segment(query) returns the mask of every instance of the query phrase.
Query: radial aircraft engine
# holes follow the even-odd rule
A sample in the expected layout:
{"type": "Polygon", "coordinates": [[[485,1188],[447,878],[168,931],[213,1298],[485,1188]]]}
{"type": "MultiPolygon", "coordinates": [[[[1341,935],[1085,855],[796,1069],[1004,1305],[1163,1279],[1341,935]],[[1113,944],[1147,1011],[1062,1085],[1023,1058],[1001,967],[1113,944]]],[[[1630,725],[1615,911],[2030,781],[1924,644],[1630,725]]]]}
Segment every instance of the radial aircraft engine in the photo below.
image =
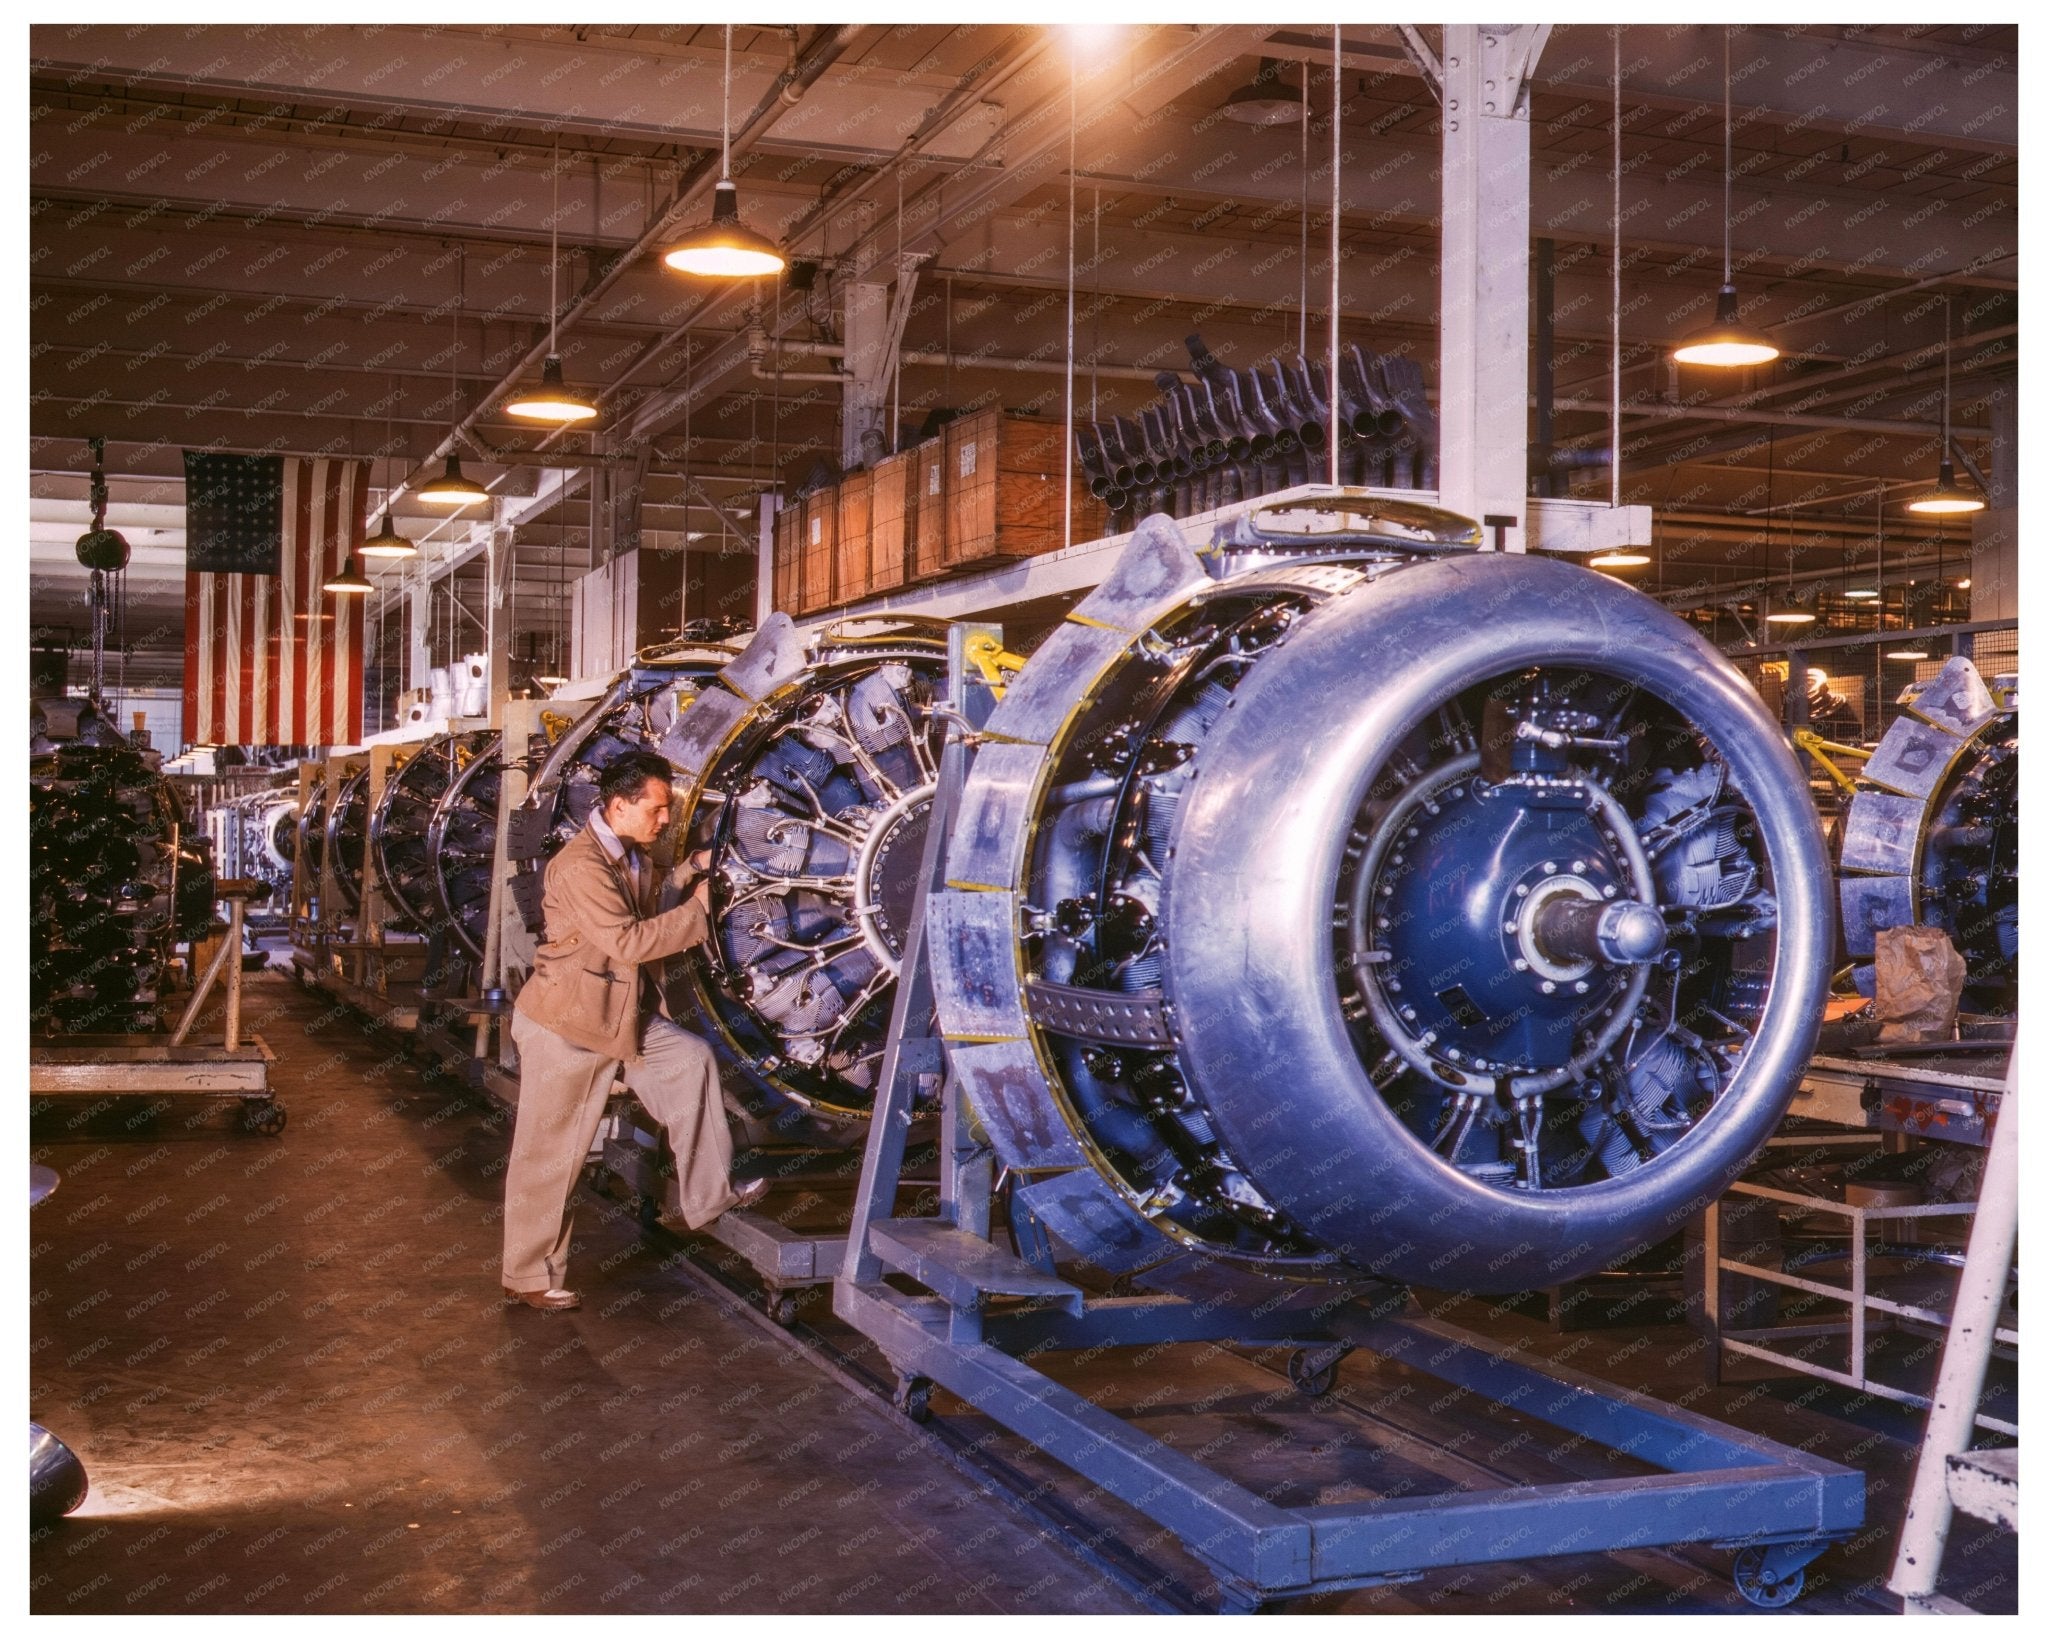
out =
{"type": "Polygon", "coordinates": [[[523,874],[514,889],[530,928],[540,931],[540,867],[589,817],[603,768],[632,748],[656,751],[675,769],[675,835],[665,855],[705,854],[710,866],[713,940],[669,965],[667,993],[677,1019],[710,1039],[749,1090],[773,1107],[848,1126],[861,1124],[872,1102],[934,787],[939,726],[928,710],[944,663],[944,642],[904,630],[829,631],[808,641],[780,614],[771,617],[743,653],[706,647],[633,668],[555,745],[511,827],[511,851],[523,874]]]}
{"type": "Polygon", "coordinates": [[[1338,491],[1286,512],[1247,510],[1197,552],[1168,518],[1147,518],[1110,575],[1036,652],[985,725],[928,913],[936,1002],[951,1066],[1012,1185],[1012,1203],[1101,1270],[1190,1296],[1305,1305],[1373,1281],[1495,1293],[1552,1285],[1602,1268],[1674,1233],[1730,1182],[1778,1124],[1810,1050],[1830,977],[1832,892],[1822,835],[1783,735],[1736,671],[1675,617],[1614,579],[1552,557],[1480,551],[1477,527],[1442,510],[1338,491]]]}

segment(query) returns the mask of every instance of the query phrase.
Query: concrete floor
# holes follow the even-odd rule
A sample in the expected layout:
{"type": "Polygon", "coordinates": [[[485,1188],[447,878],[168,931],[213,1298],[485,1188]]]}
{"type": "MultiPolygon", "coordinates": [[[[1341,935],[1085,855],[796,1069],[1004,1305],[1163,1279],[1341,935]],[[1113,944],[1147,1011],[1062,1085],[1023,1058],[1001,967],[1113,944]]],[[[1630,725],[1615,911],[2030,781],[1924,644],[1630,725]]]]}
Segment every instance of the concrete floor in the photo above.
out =
{"type": "MultiPolygon", "coordinates": [[[[141,1105],[58,1107],[34,1119],[35,1154],[64,1184],[33,1216],[32,1412],[80,1451],[95,1481],[85,1509],[31,1544],[31,1608],[38,1612],[1128,1612],[1143,1608],[1118,1584],[952,1466],[883,1404],[852,1393],[783,1339],[669,1267],[626,1210],[580,1197],[577,1280],[588,1307],[571,1316],[508,1309],[498,1300],[497,1222],[510,1123],[429,1077],[346,1011],[266,975],[251,1001],[291,1123],[277,1140],[240,1135],[229,1110],[185,1102],[138,1121],[141,1105]]],[[[1287,1391],[1272,1361],[1190,1346],[1047,1359],[1050,1374],[1286,1504],[1629,1472],[1600,1453],[1371,1356],[1346,1360],[1333,1401],[1312,1405],[1287,1391]]],[[[1815,1565],[1801,1612],[1895,1609],[1882,1587],[1917,1448],[1917,1414],[1801,1379],[1704,1387],[1698,1338],[1678,1324],[1568,1333],[1471,1301],[1447,1318],[1576,1367],[1865,1470],[1869,1527],[1815,1565]]],[[[1414,1584],[1320,1597],[1292,1608],[1347,1612],[1734,1611],[1726,1554],[1706,1549],[1592,1554],[1439,1573],[1414,1584]]],[[[934,1407],[953,1427],[1199,1596],[1208,1578],[1167,1534],[943,1393],[934,1407]]],[[[1963,1520],[1951,1545],[1943,1589],[1991,1612],[2017,1609],[2016,1539],[1963,1520]]],[[[860,1350],[813,1299],[805,1310],[851,1354],[860,1350]]]]}
{"type": "Polygon", "coordinates": [[[36,1612],[1126,1612],[1140,1605],[944,1462],[884,1404],[855,1398],[779,1340],[664,1271],[630,1215],[581,1199],[576,1254],[586,1308],[560,1316],[507,1307],[498,1293],[498,1219],[510,1125],[423,1074],[353,1017],[269,974],[251,988],[251,1022],[277,1053],[273,1082],[290,1115],[281,1138],[240,1134],[231,1109],[188,1099],[138,1122],[144,1104],[62,1106],[35,1119],[32,1153],[63,1180],[32,1218],[31,1412],[82,1455],[94,1484],[84,1508],[31,1543],[31,1609],[36,1612]]]}

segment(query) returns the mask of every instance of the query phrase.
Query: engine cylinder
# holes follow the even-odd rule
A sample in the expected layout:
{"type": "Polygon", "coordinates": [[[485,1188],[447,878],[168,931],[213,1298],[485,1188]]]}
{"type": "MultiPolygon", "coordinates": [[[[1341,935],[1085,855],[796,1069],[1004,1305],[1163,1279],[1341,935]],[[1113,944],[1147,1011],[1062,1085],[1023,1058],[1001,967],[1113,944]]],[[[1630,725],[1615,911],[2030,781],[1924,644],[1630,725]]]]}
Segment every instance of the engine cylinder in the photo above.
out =
{"type": "Polygon", "coordinates": [[[76,740],[42,736],[30,761],[30,1021],[37,1031],[86,1033],[150,1031],[158,1026],[163,972],[177,941],[202,935],[211,920],[214,878],[208,853],[193,836],[178,798],[155,764],[101,721],[82,721],[76,740]]]}
{"type": "Polygon", "coordinates": [[[934,981],[954,1064],[1026,1208],[1098,1265],[1192,1295],[1376,1279],[1495,1292],[1560,1283],[1673,1233],[1726,1185],[1778,1122],[1814,1035],[1829,971],[1829,879],[1819,829],[1778,729],[1731,667],[1667,612],[1609,578],[1554,560],[1453,550],[1466,527],[1439,512],[1433,531],[1408,517],[1378,538],[1258,540],[1198,560],[1165,519],[1148,520],[1117,570],[1040,650],[989,723],[946,865],[954,889],[933,899],[934,981]]]}
{"type": "MultiPolygon", "coordinates": [[[[900,956],[917,892],[917,872],[935,775],[936,726],[924,710],[943,662],[943,645],[923,635],[834,633],[806,645],[778,614],[737,657],[728,652],[659,676],[646,667],[622,680],[551,754],[515,824],[514,852],[537,865],[587,819],[603,764],[633,747],[658,751],[675,769],[675,852],[710,855],[714,939],[670,964],[667,993],[676,1017],[709,1036],[752,1091],[785,1108],[851,1124],[871,1106],[900,956]]],[[[529,874],[520,899],[530,925],[539,921],[538,871],[529,874]]]]}

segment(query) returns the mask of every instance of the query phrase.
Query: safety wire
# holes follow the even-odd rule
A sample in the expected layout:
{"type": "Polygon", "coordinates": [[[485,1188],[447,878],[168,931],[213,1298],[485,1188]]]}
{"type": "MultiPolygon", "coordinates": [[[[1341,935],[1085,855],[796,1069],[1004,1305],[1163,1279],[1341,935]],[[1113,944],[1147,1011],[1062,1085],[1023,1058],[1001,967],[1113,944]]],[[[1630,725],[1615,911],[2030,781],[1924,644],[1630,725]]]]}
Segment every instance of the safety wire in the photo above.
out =
{"type": "Polygon", "coordinates": [[[1076,192],[1079,57],[1069,56],[1069,163],[1068,167],[1065,394],[1065,426],[1063,480],[1064,546],[1073,546],[1073,479],[1075,386],[1076,192]]]}
{"type": "Polygon", "coordinates": [[[1612,285],[1611,318],[1610,419],[1610,507],[1618,508],[1621,503],[1620,463],[1621,455],[1620,416],[1621,384],[1621,190],[1622,175],[1621,44],[1619,25],[1612,30],[1613,58],[1613,200],[1611,273],[1612,285]]]}
{"type": "Polygon", "coordinates": [[[1297,356],[1305,361],[1309,302],[1308,288],[1309,270],[1308,244],[1309,234],[1309,156],[1310,118],[1309,83],[1311,76],[1309,66],[1303,63],[1301,79],[1301,120],[1299,176],[1300,214],[1299,277],[1300,288],[1297,356]]]}
{"type": "MultiPolygon", "coordinates": [[[[692,378],[694,345],[691,331],[686,327],[684,333],[685,362],[684,367],[683,527],[682,576],[678,610],[678,637],[688,621],[688,604],[690,529],[689,524],[692,508],[691,462],[693,439],[691,430],[694,394],[692,378]]],[[[720,553],[724,551],[722,519],[720,553]]]]}
{"type": "MultiPolygon", "coordinates": [[[[901,422],[902,335],[899,330],[892,367],[892,398],[888,448],[891,454],[897,453],[899,445],[901,422]]],[[[903,256],[903,215],[904,167],[898,166],[896,177],[896,268],[898,301],[903,300],[904,282],[907,276],[903,256]]]]}
{"type": "Polygon", "coordinates": [[[1101,294],[1100,220],[1101,216],[1100,187],[1098,183],[1093,189],[1091,266],[1092,270],[1090,379],[1091,405],[1091,421],[1099,420],[1098,391],[1101,348],[1100,334],[1102,306],[1101,294]]]}
{"type": "Polygon", "coordinates": [[[1343,97],[1341,22],[1333,25],[1333,91],[1331,116],[1332,160],[1330,326],[1328,383],[1327,387],[1329,424],[1329,482],[1334,488],[1340,479],[1340,439],[1336,412],[1338,403],[1341,247],[1341,116],[1343,97]]]}

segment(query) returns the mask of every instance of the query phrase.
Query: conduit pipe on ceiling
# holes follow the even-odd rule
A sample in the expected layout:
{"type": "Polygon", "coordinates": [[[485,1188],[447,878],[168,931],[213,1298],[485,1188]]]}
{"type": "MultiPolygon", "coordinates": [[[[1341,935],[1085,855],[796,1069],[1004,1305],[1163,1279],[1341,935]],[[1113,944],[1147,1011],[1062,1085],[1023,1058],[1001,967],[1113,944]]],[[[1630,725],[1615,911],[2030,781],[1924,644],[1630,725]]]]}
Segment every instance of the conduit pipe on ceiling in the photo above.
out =
{"type": "MultiPolygon", "coordinates": [[[[906,350],[899,355],[903,364],[938,368],[969,369],[981,368],[1044,373],[1065,373],[1064,360],[916,350],[906,350]]],[[[771,368],[763,358],[752,359],[752,375],[761,380],[841,382],[851,378],[840,372],[803,372],[771,368]]],[[[1104,364],[1092,367],[1099,376],[1143,382],[1156,386],[1159,369],[1104,364]]],[[[843,358],[846,350],[842,344],[800,342],[784,344],[801,353],[832,358],[843,358]]]]}

